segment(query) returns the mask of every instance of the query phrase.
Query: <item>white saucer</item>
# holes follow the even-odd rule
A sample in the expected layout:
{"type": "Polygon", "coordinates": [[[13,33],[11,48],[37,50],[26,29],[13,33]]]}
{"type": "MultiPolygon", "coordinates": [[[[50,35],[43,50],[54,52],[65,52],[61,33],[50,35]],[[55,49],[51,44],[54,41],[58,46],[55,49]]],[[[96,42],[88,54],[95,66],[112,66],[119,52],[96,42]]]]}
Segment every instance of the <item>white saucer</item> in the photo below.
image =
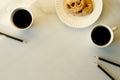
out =
{"type": "Polygon", "coordinates": [[[93,11],[90,15],[84,16],[79,17],[81,16],[75,16],[67,12],[64,7],[64,1],[66,0],[56,0],[55,3],[56,10],[57,14],[61,21],[69,26],[73,27],[74,28],[83,28],[88,27],[97,21],[97,20],[100,16],[102,11],[103,5],[103,1],[101,0],[93,0],[94,4],[94,10],[93,11]]]}

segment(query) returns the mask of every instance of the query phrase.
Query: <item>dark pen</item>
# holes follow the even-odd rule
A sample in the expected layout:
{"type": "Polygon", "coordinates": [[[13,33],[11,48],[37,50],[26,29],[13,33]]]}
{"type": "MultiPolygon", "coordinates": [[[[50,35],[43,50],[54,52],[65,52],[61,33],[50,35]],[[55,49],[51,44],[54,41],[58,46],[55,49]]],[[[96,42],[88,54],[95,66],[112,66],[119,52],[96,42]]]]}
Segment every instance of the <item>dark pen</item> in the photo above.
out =
{"type": "Polygon", "coordinates": [[[104,58],[95,56],[97,59],[105,62],[116,66],[119,67],[120,67],[120,64],[118,64],[112,61],[108,60],[104,58]]]}
{"type": "Polygon", "coordinates": [[[115,78],[110,75],[107,71],[108,70],[106,70],[102,67],[103,66],[98,63],[96,63],[97,67],[105,73],[111,80],[115,80],[115,78]]]}
{"type": "Polygon", "coordinates": [[[17,38],[7,34],[0,32],[0,34],[12,39],[16,40],[20,42],[25,42],[25,40],[17,38]]]}

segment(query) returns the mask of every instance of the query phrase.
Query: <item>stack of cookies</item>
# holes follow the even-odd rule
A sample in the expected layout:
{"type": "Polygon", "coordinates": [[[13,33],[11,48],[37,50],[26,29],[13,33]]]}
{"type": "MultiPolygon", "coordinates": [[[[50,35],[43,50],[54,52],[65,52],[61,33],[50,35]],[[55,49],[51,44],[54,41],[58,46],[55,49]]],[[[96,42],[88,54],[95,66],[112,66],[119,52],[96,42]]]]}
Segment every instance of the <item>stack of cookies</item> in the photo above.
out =
{"type": "Polygon", "coordinates": [[[75,15],[83,16],[91,14],[93,10],[94,6],[93,5],[93,1],[91,0],[65,0],[65,7],[67,10],[68,11],[71,13],[75,15]]]}

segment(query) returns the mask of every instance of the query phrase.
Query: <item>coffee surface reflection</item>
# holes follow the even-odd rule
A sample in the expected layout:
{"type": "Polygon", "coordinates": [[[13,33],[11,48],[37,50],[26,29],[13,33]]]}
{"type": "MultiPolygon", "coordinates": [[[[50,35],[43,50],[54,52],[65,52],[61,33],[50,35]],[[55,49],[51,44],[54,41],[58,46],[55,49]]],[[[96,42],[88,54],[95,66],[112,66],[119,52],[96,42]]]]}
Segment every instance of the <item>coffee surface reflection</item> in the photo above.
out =
{"type": "Polygon", "coordinates": [[[99,27],[94,28],[91,34],[92,41],[96,44],[101,46],[105,45],[110,41],[111,37],[111,33],[110,32],[106,27],[102,26],[97,26],[99,27]]]}
{"type": "Polygon", "coordinates": [[[19,9],[14,12],[12,18],[13,16],[13,22],[15,26],[21,29],[27,28],[31,23],[32,21],[32,16],[31,15],[27,10],[23,9],[19,9]]]}

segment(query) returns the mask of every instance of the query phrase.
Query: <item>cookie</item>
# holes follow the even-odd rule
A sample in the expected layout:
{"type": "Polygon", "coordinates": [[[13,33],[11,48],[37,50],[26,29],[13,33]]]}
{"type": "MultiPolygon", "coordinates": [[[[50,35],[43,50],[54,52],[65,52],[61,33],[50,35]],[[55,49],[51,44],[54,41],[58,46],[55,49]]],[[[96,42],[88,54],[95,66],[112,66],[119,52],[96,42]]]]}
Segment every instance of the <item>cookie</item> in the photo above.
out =
{"type": "Polygon", "coordinates": [[[66,0],[65,2],[65,6],[68,11],[72,13],[75,13],[83,9],[83,8],[85,4],[84,1],[86,0],[66,0]]]}
{"type": "Polygon", "coordinates": [[[93,4],[92,0],[85,0],[85,5],[83,9],[78,11],[77,13],[76,11],[76,15],[82,16],[87,15],[91,13],[92,13],[94,7],[93,4]]]}

